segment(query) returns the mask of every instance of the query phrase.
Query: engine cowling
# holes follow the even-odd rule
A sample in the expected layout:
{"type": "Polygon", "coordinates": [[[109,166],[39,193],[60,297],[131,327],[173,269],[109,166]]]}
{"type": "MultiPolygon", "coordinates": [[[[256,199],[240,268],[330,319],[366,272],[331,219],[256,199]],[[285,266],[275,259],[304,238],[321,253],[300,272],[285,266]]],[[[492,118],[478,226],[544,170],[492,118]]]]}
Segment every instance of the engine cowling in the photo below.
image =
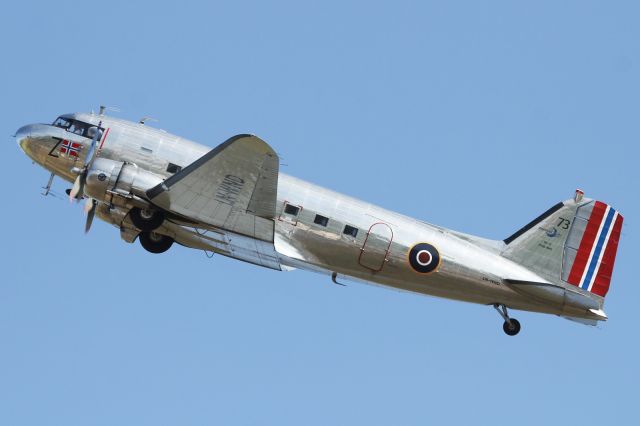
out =
{"type": "Polygon", "coordinates": [[[134,164],[102,158],[96,158],[87,174],[86,183],[84,192],[88,196],[106,203],[128,208],[135,207],[147,207],[148,203],[145,199],[147,190],[161,183],[164,179],[156,174],[140,168],[134,164]]]}

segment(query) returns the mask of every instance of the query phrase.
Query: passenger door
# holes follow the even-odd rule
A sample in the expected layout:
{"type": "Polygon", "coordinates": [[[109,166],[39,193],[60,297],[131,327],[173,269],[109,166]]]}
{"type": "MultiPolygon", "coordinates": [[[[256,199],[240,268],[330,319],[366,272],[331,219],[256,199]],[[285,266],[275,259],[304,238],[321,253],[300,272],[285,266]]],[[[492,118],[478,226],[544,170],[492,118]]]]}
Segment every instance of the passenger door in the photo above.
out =
{"type": "Polygon", "coordinates": [[[393,238],[393,232],[391,228],[387,223],[379,222],[372,225],[369,230],[366,237],[360,253],[359,260],[360,265],[375,272],[380,272],[383,268],[388,256],[393,238]]]}

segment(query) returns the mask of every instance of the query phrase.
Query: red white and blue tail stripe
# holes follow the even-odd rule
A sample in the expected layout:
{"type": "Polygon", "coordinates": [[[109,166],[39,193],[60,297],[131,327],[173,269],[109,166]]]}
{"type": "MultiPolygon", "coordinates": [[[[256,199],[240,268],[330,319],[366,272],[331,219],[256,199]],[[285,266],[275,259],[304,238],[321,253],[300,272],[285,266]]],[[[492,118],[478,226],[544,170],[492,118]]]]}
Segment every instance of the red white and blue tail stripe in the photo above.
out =
{"type": "MultiPolygon", "coordinates": [[[[563,271],[567,282],[600,296],[604,297],[609,289],[612,274],[623,221],[623,216],[610,206],[599,201],[581,207],[574,221],[574,226],[568,239],[580,243],[575,245],[569,244],[566,248],[574,258],[571,266],[563,271]],[[587,214],[590,207],[591,213],[587,214]],[[581,220],[586,223],[580,224],[581,220]],[[568,276],[565,275],[568,269],[568,276]]],[[[565,255],[569,254],[565,250],[565,255]]]]}

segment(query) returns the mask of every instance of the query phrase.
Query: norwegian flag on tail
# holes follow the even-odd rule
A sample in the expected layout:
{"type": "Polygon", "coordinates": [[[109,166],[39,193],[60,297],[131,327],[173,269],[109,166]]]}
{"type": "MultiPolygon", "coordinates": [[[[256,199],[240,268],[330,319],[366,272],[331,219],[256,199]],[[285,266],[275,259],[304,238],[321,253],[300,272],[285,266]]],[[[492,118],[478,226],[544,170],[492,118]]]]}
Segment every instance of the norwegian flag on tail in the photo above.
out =
{"type": "Polygon", "coordinates": [[[623,221],[623,216],[609,205],[599,201],[595,201],[579,208],[574,222],[574,226],[568,239],[575,242],[567,245],[565,254],[569,254],[573,261],[570,268],[565,269],[563,278],[569,283],[604,297],[609,289],[612,274],[623,221]]]}
{"type": "Polygon", "coordinates": [[[68,140],[63,140],[59,150],[62,155],[70,157],[78,158],[80,150],[83,146],[81,144],[76,142],[72,142],[68,140]]]}

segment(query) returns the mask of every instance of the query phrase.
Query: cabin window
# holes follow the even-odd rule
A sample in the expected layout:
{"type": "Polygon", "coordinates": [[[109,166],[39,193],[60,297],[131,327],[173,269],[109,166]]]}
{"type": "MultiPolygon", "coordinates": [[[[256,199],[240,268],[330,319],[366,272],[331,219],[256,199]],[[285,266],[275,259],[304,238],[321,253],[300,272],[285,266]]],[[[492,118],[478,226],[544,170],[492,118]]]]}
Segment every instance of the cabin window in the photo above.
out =
{"type": "Polygon", "coordinates": [[[284,210],[285,213],[292,216],[296,216],[299,214],[300,208],[300,207],[289,204],[286,204],[284,210]]]}
{"type": "Polygon", "coordinates": [[[348,235],[355,238],[356,237],[357,237],[358,232],[358,228],[348,225],[345,225],[343,232],[343,234],[348,235]]]}
{"type": "Polygon", "coordinates": [[[175,174],[176,173],[181,171],[182,169],[182,167],[177,165],[173,163],[169,163],[167,167],[167,172],[175,174]]]}
{"type": "Polygon", "coordinates": [[[329,219],[328,218],[318,214],[315,216],[314,223],[324,227],[326,227],[328,224],[329,219]]]}
{"type": "Polygon", "coordinates": [[[280,215],[279,220],[296,226],[298,222],[298,217],[303,208],[302,206],[291,204],[285,200],[283,209],[280,215]]]}

